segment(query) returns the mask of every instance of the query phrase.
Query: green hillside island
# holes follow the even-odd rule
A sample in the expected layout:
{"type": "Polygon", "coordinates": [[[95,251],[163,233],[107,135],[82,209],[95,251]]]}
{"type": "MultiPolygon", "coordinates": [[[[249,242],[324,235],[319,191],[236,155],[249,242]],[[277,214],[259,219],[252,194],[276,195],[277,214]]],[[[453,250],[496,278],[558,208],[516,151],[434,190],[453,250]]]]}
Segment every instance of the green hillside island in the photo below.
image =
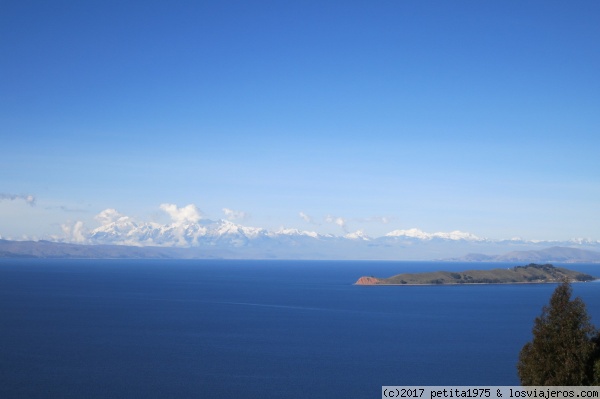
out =
{"type": "Polygon", "coordinates": [[[472,270],[460,272],[436,271],[438,272],[412,273],[399,274],[388,278],[362,277],[357,280],[356,285],[446,285],[469,284],[505,284],[528,283],[554,283],[566,280],[573,282],[583,282],[595,280],[593,276],[575,271],[546,264],[533,264],[504,269],[480,270],[472,270]]]}

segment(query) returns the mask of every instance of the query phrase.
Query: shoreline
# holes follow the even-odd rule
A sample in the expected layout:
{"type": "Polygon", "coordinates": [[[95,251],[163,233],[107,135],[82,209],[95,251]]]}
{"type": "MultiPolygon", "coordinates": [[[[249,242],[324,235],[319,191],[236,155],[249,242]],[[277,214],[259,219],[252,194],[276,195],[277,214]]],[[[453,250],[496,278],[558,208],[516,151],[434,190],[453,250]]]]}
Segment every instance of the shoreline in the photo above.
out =
{"type": "MultiPolygon", "coordinates": [[[[414,283],[400,284],[395,283],[369,284],[360,284],[356,282],[351,285],[360,286],[454,286],[477,285],[508,285],[531,284],[560,284],[562,281],[547,281],[545,282],[509,282],[501,283],[503,282],[493,283],[448,283],[436,284],[428,283],[418,284],[414,283]]],[[[588,281],[569,281],[569,283],[589,283],[600,282],[600,278],[588,281]]]]}
{"type": "Polygon", "coordinates": [[[434,285],[501,284],[547,284],[560,283],[564,281],[573,282],[588,282],[599,281],[598,277],[589,274],[554,266],[550,264],[530,264],[506,269],[476,270],[469,270],[458,272],[441,271],[417,273],[402,273],[386,278],[380,278],[372,276],[361,276],[354,285],[392,285],[397,286],[401,285],[420,286],[434,285]]]}

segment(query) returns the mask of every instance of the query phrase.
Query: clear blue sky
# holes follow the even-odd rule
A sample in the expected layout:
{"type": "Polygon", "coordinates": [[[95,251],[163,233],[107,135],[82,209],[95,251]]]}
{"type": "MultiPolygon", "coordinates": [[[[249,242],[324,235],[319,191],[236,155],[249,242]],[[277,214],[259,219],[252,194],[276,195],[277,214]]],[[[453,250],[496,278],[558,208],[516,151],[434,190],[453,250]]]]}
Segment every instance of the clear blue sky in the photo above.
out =
{"type": "Polygon", "coordinates": [[[81,220],[92,229],[95,215],[108,207],[142,221],[166,221],[159,204],[196,205],[207,219],[224,218],[223,207],[247,214],[240,224],[276,229],[282,226],[343,235],[341,227],[325,221],[328,216],[344,218],[348,232],[362,229],[372,237],[413,226],[429,232],[459,230],[490,238],[566,239],[576,237],[600,238],[600,1],[129,1],[8,1],[1,3],[0,24],[0,235],[4,237],[42,237],[60,233],[60,224],[81,220]],[[300,211],[312,218],[312,224],[299,217],[300,211]],[[36,196],[33,206],[24,199],[26,195],[36,196]]]}

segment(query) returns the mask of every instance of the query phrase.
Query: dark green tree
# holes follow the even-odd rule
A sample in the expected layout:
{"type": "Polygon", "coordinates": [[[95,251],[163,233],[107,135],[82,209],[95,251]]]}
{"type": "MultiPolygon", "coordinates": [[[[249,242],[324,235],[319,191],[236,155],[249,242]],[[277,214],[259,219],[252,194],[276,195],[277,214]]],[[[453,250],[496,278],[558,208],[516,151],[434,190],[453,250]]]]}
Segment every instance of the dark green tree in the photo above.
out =
{"type": "Polygon", "coordinates": [[[592,356],[593,370],[593,380],[592,385],[600,386],[600,331],[597,331],[597,333],[593,340],[595,347],[595,351],[592,356]]]}
{"type": "Polygon", "coordinates": [[[544,306],[541,315],[535,319],[533,330],[533,340],[524,345],[520,353],[517,369],[522,385],[542,385],[568,386],[591,385],[598,381],[598,370],[593,370],[600,366],[598,362],[598,331],[591,323],[584,302],[579,298],[571,299],[572,289],[568,281],[564,281],[555,290],[548,305],[544,306]]]}

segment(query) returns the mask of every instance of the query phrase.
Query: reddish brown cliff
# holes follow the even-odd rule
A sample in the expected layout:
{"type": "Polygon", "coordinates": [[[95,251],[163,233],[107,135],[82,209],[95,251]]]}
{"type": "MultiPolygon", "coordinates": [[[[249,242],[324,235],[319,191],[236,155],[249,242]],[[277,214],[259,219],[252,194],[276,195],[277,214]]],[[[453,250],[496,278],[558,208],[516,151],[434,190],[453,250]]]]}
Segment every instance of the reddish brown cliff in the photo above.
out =
{"type": "Polygon", "coordinates": [[[374,285],[379,284],[379,279],[378,279],[374,277],[370,277],[362,276],[364,277],[360,277],[355,284],[356,285],[374,285]]]}

